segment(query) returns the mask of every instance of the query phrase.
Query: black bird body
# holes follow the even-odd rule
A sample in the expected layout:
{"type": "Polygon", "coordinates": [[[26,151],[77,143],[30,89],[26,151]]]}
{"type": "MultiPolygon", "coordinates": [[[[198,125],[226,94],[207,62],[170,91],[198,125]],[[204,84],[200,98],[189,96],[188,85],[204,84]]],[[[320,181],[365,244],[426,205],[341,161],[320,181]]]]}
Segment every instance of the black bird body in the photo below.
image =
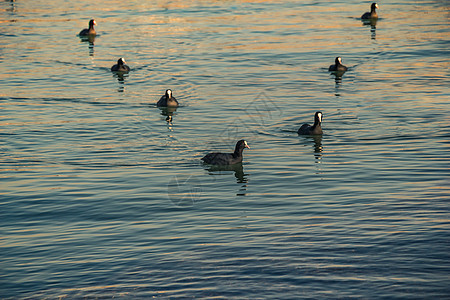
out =
{"type": "Polygon", "coordinates": [[[361,19],[374,19],[378,18],[378,16],[376,10],[378,7],[377,3],[372,3],[371,6],[371,11],[369,12],[364,13],[361,17],[361,19]]]}
{"type": "Polygon", "coordinates": [[[315,121],[313,126],[312,126],[308,124],[303,124],[298,130],[298,134],[301,135],[318,135],[323,134],[323,132],[321,126],[323,114],[319,111],[315,113],[315,121]]]}
{"type": "Polygon", "coordinates": [[[93,19],[92,18],[89,22],[89,28],[81,30],[79,34],[81,36],[91,36],[96,35],[96,32],[94,28],[94,25],[97,25],[96,21],[93,19]]]}
{"type": "Polygon", "coordinates": [[[239,163],[241,163],[243,159],[243,155],[242,155],[244,148],[250,148],[245,140],[239,140],[236,145],[235,150],[233,153],[210,153],[204,156],[201,160],[208,164],[215,165],[231,165],[239,163]]]}
{"type": "Polygon", "coordinates": [[[329,71],[338,72],[343,72],[347,71],[348,68],[342,64],[342,60],[341,57],[336,57],[334,65],[330,65],[329,67],[329,71]]]}
{"type": "Polygon", "coordinates": [[[167,89],[165,93],[165,95],[163,95],[157,103],[157,106],[160,107],[177,107],[179,103],[178,102],[175,97],[172,96],[172,91],[169,89],[167,89]]]}
{"type": "Polygon", "coordinates": [[[119,58],[116,64],[111,67],[111,71],[116,72],[128,72],[130,71],[130,67],[125,64],[126,63],[124,59],[125,58],[119,58]]]}

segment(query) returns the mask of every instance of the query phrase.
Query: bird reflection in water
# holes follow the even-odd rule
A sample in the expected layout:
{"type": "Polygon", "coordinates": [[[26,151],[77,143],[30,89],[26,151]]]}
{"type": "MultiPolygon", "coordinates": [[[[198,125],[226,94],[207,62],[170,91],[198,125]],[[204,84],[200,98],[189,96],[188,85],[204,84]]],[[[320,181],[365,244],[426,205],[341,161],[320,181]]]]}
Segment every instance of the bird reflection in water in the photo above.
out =
{"type": "Polygon", "coordinates": [[[237,193],[237,196],[244,196],[246,195],[248,179],[248,174],[244,174],[243,164],[241,163],[236,163],[238,164],[228,165],[208,165],[208,168],[206,169],[210,175],[226,175],[221,173],[222,172],[226,172],[233,171],[235,177],[238,184],[242,184],[241,187],[237,193]]]}
{"type": "Polygon", "coordinates": [[[173,117],[178,107],[158,107],[161,111],[161,115],[166,116],[165,121],[166,119],[168,129],[171,131],[173,131],[173,117]]]}
{"type": "Polygon", "coordinates": [[[316,174],[320,176],[321,176],[322,172],[322,162],[323,150],[322,139],[322,135],[311,135],[309,136],[305,136],[305,146],[309,146],[311,142],[314,142],[313,146],[314,162],[316,169],[316,174]]]}
{"type": "Polygon", "coordinates": [[[314,161],[317,163],[321,163],[322,153],[323,149],[322,142],[322,135],[314,135],[316,136],[312,136],[312,138],[314,142],[314,155],[316,160],[314,161]]]}
{"type": "Polygon", "coordinates": [[[82,42],[88,43],[89,55],[90,56],[94,56],[94,44],[96,36],[94,35],[86,35],[84,36],[80,36],[81,43],[82,42]]]}
{"type": "Polygon", "coordinates": [[[11,4],[11,8],[5,10],[5,11],[9,11],[14,13],[15,12],[16,12],[15,0],[5,0],[6,2],[10,2],[11,4]]]}
{"type": "Polygon", "coordinates": [[[119,86],[117,91],[120,93],[124,92],[125,90],[125,78],[129,77],[127,73],[119,72],[114,72],[113,75],[116,79],[117,78],[119,86]]]}
{"type": "Polygon", "coordinates": [[[339,97],[340,95],[341,97],[339,90],[341,88],[342,84],[342,77],[345,72],[340,72],[336,71],[331,74],[332,78],[334,77],[335,83],[335,96],[339,97]]]}
{"type": "Polygon", "coordinates": [[[321,163],[323,149],[322,140],[322,135],[311,135],[307,136],[304,136],[305,140],[305,146],[311,145],[310,144],[310,142],[314,142],[313,147],[314,151],[315,163],[321,163]]]}
{"type": "Polygon", "coordinates": [[[376,27],[378,19],[376,18],[373,18],[369,19],[362,19],[363,26],[370,26],[371,38],[372,40],[376,40],[376,27]]]}

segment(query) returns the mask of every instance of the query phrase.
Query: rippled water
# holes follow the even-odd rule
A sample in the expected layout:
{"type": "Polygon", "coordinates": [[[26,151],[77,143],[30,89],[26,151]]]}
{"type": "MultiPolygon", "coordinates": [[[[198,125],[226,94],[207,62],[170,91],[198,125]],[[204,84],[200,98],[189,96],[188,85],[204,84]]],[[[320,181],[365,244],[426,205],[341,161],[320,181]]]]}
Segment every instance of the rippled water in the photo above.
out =
{"type": "Polygon", "coordinates": [[[0,298],[12,299],[99,298],[219,298],[223,299],[424,298],[450,298],[449,188],[450,137],[449,98],[449,7],[447,1],[385,1],[379,4],[379,21],[374,26],[362,24],[358,17],[369,8],[371,2],[329,1],[23,1],[0,1],[0,69],[0,171],[0,298]],[[231,151],[240,138],[245,138],[252,149],[244,151],[244,164],[228,168],[217,168],[201,165],[200,158],[209,151],[231,151]],[[301,137],[296,132],[303,122],[312,122],[315,110],[324,112],[324,137],[301,137]],[[175,111],[162,111],[154,105],[168,87],[182,105],[175,111]],[[76,36],[92,17],[96,19],[98,36],[91,43],[76,36]],[[338,55],[350,69],[342,78],[336,78],[326,70],[338,55]],[[110,73],[109,68],[122,56],[133,70],[122,78],[110,73]]]}

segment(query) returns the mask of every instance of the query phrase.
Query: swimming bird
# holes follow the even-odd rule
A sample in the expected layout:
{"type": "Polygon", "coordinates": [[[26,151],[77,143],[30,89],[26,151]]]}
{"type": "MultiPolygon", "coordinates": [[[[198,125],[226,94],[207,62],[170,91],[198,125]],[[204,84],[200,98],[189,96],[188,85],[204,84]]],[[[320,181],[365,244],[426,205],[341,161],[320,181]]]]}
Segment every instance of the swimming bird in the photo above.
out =
{"type": "Polygon", "coordinates": [[[172,96],[172,91],[169,89],[167,89],[165,93],[165,95],[163,95],[157,103],[157,106],[162,107],[177,107],[179,103],[178,102],[175,97],[172,96]]]}
{"type": "Polygon", "coordinates": [[[96,32],[94,28],[94,25],[97,25],[96,21],[93,19],[92,18],[89,22],[89,27],[88,29],[84,29],[80,31],[79,35],[82,36],[92,35],[96,35],[96,32]]]}
{"type": "Polygon", "coordinates": [[[314,120],[314,125],[312,126],[308,124],[303,124],[298,130],[298,134],[301,135],[319,135],[323,133],[321,126],[323,116],[322,112],[318,111],[315,114],[314,120]]]}
{"type": "Polygon", "coordinates": [[[215,165],[230,165],[234,164],[241,163],[243,159],[243,155],[242,155],[244,148],[246,148],[250,149],[250,148],[245,140],[239,140],[236,144],[234,153],[210,153],[203,157],[201,160],[208,164],[215,165]]]}
{"type": "Polygon", "coordinates": [[[111,71],[116,72],[128,72],[130,71],[130,67],[125,64],[126,63],[124,59],[125,58],[119,58],[116,64],[111,67],[111,71]]]}
{"type": "Polygon", "coordinates": [[[369,12],[364,13],[361,17],[361,19],[373,19],[378,18],[378,16],[376,10],[378,7],[377,3],[372,3],[371,6],[371,11],[369,12]]]}
{"type": "Polygon", "coordinates": [[[334,71],[343,72],[347,71],[347,67],[343,65],[342,66],[342,61],[341,57],[336,57],[335,60],[335,64],[329,66],[329,71],[334,71]]]}

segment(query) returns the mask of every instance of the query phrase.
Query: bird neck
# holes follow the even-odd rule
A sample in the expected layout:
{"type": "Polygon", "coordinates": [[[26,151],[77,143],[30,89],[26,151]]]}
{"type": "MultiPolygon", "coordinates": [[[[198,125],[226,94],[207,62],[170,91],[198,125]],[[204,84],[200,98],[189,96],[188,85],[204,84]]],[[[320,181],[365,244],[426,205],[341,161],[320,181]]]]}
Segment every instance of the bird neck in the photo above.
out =
{"type": "Polygon", "coordinates": [[[234,150],[233,156],[237,157],[241,156],[244,149],[244,148],[239,145],[236,145],[235,152],[234,150]]]}

